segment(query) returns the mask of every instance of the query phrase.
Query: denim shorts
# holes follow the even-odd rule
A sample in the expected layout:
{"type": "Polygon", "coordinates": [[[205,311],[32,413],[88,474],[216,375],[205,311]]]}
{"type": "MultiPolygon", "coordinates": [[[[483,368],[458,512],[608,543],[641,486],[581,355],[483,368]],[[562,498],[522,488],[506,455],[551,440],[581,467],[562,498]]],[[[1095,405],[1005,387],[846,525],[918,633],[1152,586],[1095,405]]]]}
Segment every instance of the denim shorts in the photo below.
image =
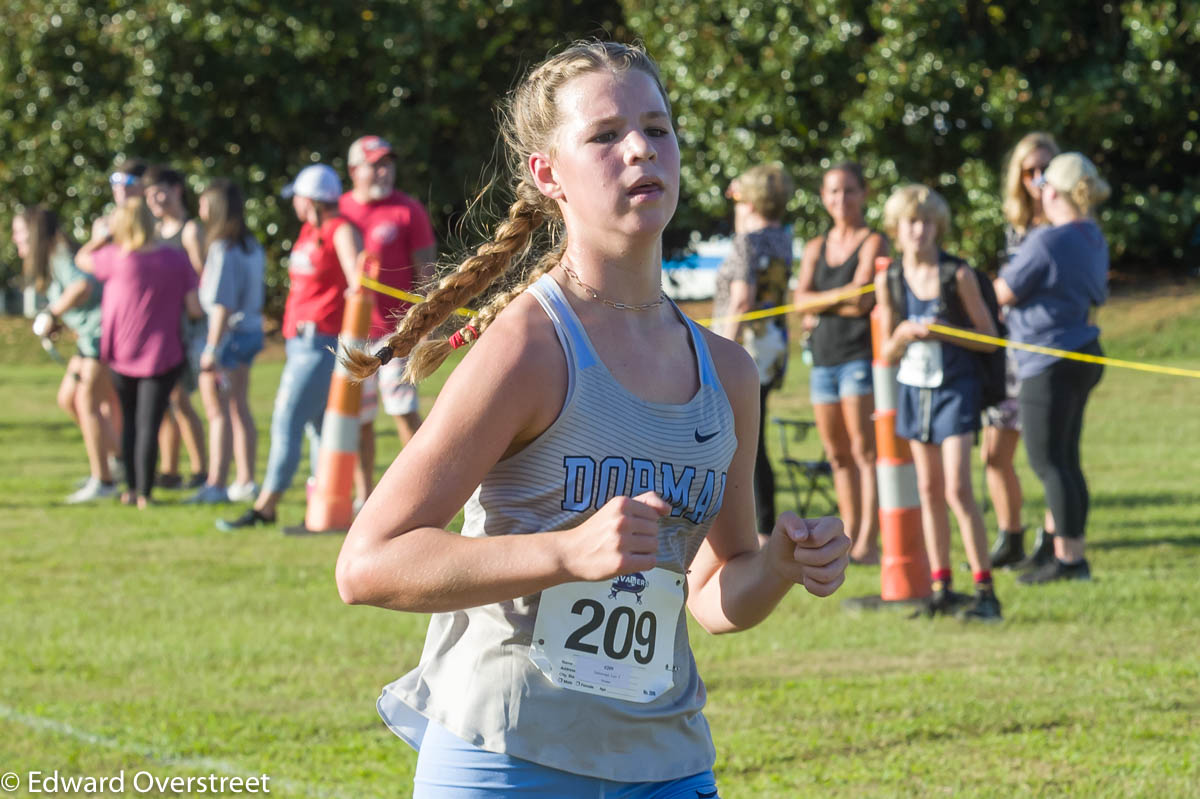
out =
{"type": "Polygon", "coordinates": [[[859,359],[831,366],[813,366],[810,375],[810,399],[813,404],[838,404],[842,398],[847,397],[871,395],[873,391],[872,365],[869,359],[859,359]]]}
{"type": "Polygon", "coordinates": [[[224,369],[231,369],[243,366],[249,366],[257,354],[264,348],[264,336],[261,330],[240,332],[236,331],[228,333],[222,341],[217,359],[218,365],[224,369]]]}

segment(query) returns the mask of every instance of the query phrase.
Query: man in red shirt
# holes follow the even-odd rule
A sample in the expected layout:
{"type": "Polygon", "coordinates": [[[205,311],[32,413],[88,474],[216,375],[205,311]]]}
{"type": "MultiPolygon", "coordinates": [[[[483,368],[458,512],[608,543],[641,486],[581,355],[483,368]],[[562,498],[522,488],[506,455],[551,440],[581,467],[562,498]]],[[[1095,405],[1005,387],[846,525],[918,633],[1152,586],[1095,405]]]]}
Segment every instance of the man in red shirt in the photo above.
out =
{"type": "MultiPolygon", "coordinates": [[[[339,199],[340,213],[355,224],[362,233],[365,251],[378,255],[380,262],[379,282],[406,291],[417,291],[433,276],[436,253],[436,242],[427,212],[419,202],[395,188],[396,160],[391,146],[379,136],[367,135],[356,140],[349,149],[348,168],[352,189],[339,199]]],[[[394,359],[363,384],[360,445],[361,474],[356,476],[358,499],[363,500],[372,489],[375,457],[374,422],[380,400],[386,413],[394,418],[402,444],[409,441],[420,424],[416,387],[401,380],[405,359],[394,359]]],[[[376,292],[369,336],[373,342],[388,336],[410,304],[381,293],[376,292]]]]}

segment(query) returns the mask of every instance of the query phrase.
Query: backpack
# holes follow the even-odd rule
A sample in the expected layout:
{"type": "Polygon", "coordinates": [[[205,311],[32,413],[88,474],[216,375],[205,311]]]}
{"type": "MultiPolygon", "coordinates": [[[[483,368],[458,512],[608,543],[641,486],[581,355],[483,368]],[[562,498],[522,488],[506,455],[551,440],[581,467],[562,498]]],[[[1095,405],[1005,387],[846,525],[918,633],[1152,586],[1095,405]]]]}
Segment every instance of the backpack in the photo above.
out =
{"type": "MultiPolygon", "coordinates": [[[[956,274],[960,266],[968,265],[965,261],[940,251],[939,265],[940,303],[937,316],[950,326],[971,329],[973,325],[958,295],[956,274]]],[[[982,385],[981,398],[981,409],[994,406],[1007,398],[1006,350],[1002,346],[990,352],[967,351],[975,356],[982,385]]],[[[973,267],[969,267],[977,282],[985,306],[997,331],[997,337],[1006,338],[1008,329],[1001,320],[999,305],[991,280],[981,271],[973,267]]],[[[897,259],[888,267],[887,278],[888,293],[894,307],[898,300],[905,296],[902,274],[902,265],[897,259]]]]}

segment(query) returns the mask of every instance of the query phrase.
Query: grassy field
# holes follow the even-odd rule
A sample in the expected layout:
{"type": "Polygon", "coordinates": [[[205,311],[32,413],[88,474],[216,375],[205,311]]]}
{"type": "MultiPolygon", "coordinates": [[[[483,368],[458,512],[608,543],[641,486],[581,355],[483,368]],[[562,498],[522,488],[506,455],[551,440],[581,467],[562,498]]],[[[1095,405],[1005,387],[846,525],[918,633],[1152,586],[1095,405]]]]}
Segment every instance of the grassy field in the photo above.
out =
{"type": "MultiPolygon", "coordinates": [[[[843,610],[839,600],[878,591],[878,569],[855,567],[838,596],[822,601],[794,591],[766,623],[743,634],[713,638],[693,628],[695,653],[709,688],[708,716],[716,737],[722,797],[1015,796],[1183,797],[1200,795],[1200,480],[1200,382],[1109,368],[1089,407],[1084,446],[1093,499],[1089,555],[1096,578],[1092,583],[1021,589],[1007,572],[997,578],[1007,621],[987,628],[843,610]]],[[[0,772],[18,772],[24,785],[29,771],[96,777],[118,774],[250,776],[268,774],[272,794],[291,797],[407,797],[416,755],[382,726],[373,707],[380,687],[416,664],[426,618],[343,605],[332,582],[339,537],[286,538],[274,530],[222,535],[212,527],[217,512],[178,504],[178,493],[145,514],[113,504],[67,507],[60,502],[86,468],[77,430],[53,405],[61,369],[49,363],[21,322],[0,327],[5,367],[0,374],[0,541],[0,772]]],[[[1193,286],[1118,298],[1102,312],[1106,349],[1114,356],[1200,369],[1200,298],[1193,286]]],[[[276,352],[256,366],[252,395],[264,438],[273,394],[281,364],[276,352]]],[[[807,374],[797,358],[786,388],[773,399],[772,414],[806,415],[807,374]]],[[[1028,523],[1041,518],[1043,493],[1020,456],[1028,523]]],[[[281,509],[285,523],[300,521],[303,511],[298,490],[281,509]]],[[[381,469],[399,447],[393,431],[380,438],[381,469]]],[[[437,389],[432,382],[421,391],[427,404],[437,389]]],[[[800,446],[817,454],[816,436],[800,446]]]]}

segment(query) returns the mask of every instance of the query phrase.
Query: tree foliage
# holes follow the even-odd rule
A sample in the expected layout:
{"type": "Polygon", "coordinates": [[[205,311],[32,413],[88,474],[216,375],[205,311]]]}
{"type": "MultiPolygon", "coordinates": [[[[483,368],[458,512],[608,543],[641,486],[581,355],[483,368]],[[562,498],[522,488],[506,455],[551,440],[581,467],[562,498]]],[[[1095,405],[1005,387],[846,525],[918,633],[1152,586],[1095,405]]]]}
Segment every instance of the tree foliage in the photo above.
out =
{"type": "MultiPolygon", "coordinates": [[[[791,168],[801,188],[793,207],[798,236],[813,236],[827,224],[817,193],[822,170],[843,157],[862,161],[874,188],[872,221],[891,187],[912,180],[928,183],[948,196],[957,224],[951,245],[978,264],[993,264],[1001,242],[999,172],[1005,152],[1027,131],[1043,128],[1095,160],[1116,190],[1100,218],[1123,268],[1195,265],[1200,198],[1200,4],[1154,0],[812,0],[803,3],[760,0],[369,0],[324,4],[290,4],[272,0],[7,0],[7,36],[0,50],[0,222],[6,226],[17,205],[43,201],[60,210],[79,239],[110,200],[105,175],[117,155],[171,162],[188,173],[196,189],[218,175],[231,177],[246,187],[250,225],[269,247],[271,299],[278,310],[285,278],[278,264],[298,226],[277,192],[301,166],[321,159],[343,172],[348,143],[366,131],[387,136],[400,156],[398,183],[427,204],[443,242],[496,159],[495,105],[522,71],[556,45],[584,35],[640,36],[660,62],[677,117],[683,153],[683,198],[668,243],[684,243],[691,232],[714,233],[729,216],[723,192],[729,179],[752,164],[777,158],[791,168]]],[[[15,253],[6,245],[2,255],[10,277],[15,253]]]]}
{"type": "Polygon", "coordinates": [[[324,160],[345,175],[345,153],[354,138],[368,132],[386,136],[398,154],[398,185],[427,204],[439,233],[479,188],[496,146],[494,103],[510,89],[516,76],[559,42],[582,36],[624,35],[616,0],[392,0],[388,2],[286,3],[275,0],[49,0],[7,0],[8,39],[0,48],[0,187],[0,220],[6,225],[17,205],[43,201],[60,210],[80,239],[111,198],[105,176],[117,155],[169,162],[186,172],[197,189],[216,176],[232,177],[246,189],[248,221],[270,251],[269,296],[278,311],[286,277],[279,264],[299,226],[288,204],[277,199],[280,188],[304,165],[324,160]]]}
{"type": "Polygon", "coordinates": [[[729,179],[753,163],[778,159],[792,169],[801,188],[794,205],[798,236],[815,235],[827,224],[817,193],[822,170],[846,157],[863,163],[876,194],[870,216],[876,222],[885,195],[898,183],[916,181],[936,187],[950,202],[957,226],[951,245],[979,265],[993,265],[1002,244],[1001,169],[1006,152],[1030,130],[1050,130],[1064,147],[1087,153],[1113,185],[1114,195],[1100,214],[1118,264],[1127,269],[1195,266],[1200,200],[1200,4],[1146,1],[1097,3],[1090,0],[885,0],[881,2],[830,0],[784,4],[760,0],[660,1],[625,0],[628,25],[643,36],[662,66],[683,138],[685,203],[676,219],[682,230],[705,229],[707,220],[728,212],[721,194],[729,179]]]}

